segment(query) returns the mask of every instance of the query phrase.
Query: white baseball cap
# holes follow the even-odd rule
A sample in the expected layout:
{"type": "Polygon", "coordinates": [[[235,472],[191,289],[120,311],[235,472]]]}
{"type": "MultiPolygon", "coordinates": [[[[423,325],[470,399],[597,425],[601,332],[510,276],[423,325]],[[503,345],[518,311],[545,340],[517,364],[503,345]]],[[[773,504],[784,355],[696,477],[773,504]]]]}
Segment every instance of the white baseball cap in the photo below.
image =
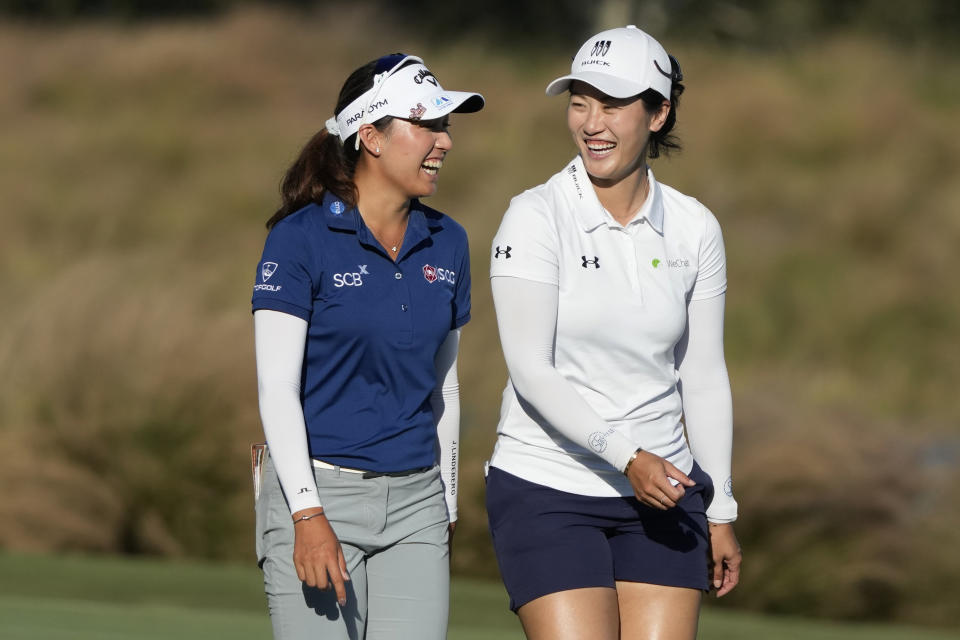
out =
{"type": "MultiPolygon", "coordinates": [[[[397,55],[397,61],[390,69],[375,75],[373,86],[326,122],[326,129],[344,141],[359,130],[362,125],[386,116],[391,116],[414,121],[436,119],[453,112],[476,112],[484,107],[484,98],[477,93],[444,90],[419,57],[397,55]]],[[[359,136],[355,144],[359,149],[359,136]]]]}
{"type": "Polygon", "coordinates": [[[546,88],[546,95],[558,95],[569,89],[572,81],[582,81],[615,98],[629,98],[652,88],[666,98],[670,99],[673,77],[670,57],[660,43],[633,24],[600,32],[586,41],[579,50],[573,60],[570,74],[553,80],[546,88]]]}

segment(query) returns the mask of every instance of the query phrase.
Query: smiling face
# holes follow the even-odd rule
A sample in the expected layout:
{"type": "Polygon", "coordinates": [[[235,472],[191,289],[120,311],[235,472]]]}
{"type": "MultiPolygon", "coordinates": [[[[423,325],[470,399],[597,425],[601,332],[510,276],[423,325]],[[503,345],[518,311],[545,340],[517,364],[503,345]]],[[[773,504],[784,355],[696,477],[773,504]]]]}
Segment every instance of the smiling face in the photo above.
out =
{"type": "Polygon", "coordinates": [[[382,141],[379,162],[383,177],[406,198],[426,197],[434,194],[437,190],[439,173],[446,155],[452,147],[452,140],[448,132],[450,118],[446,117],[428,121],[410,121],[396,118],[386,131],[382,141]]]}
{"type": "Polygon", "coordinates": [[[665,101],[659,110],[651,114],[638,96],[623,99],[610,97],[588,84],[578,81],[571,84],[567,118],[568,126],[591,179],[602,184],[613,184],[638,171],[644,171],[647,144],[651,132],[659,130],[663,125],[669,109],[669,102],[665,101]]]}

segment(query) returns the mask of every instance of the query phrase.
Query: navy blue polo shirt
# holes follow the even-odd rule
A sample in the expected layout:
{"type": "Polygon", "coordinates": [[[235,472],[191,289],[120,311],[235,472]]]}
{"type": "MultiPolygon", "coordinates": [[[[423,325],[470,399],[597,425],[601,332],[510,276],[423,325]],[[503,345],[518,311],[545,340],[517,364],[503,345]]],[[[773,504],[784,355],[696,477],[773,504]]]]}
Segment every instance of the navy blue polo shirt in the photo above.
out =
{"type": "Polygon", "coordinates": [[[430,466],[436,462],[436,429],[429,398],[437,383],[433,359],[450,330],[464,325],[470,318],[470,280],[468,245],[465,230],[451,218],[413,200],[404,241],[396,262],[392,261],[365,225],[358,211],[328,193],[320,206],[314,203],[282,219],[269,233],[257,271],[252,301],[253,309],[269,309],[291,314],[308,321],[301,394],[311,456],[341,466],[387,472],[430,466]]]}

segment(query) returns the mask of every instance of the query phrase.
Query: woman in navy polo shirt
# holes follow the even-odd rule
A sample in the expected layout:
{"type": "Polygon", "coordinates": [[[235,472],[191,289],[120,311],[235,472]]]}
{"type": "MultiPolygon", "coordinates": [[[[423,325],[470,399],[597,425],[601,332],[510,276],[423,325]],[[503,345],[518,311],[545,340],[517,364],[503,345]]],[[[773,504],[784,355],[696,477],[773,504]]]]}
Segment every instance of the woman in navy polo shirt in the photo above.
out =
{"type": "Polygon", "coordinates": [[[449,113],[478,111],[484,105],[480,94],[445,91],[418,57],[393,54],[366,64],[349,76],[341,90],[333,118],[307,144],[282,180],[282,206],[266,224],[270,230],[256,275],[253,297],[260,410],[269,450],[257,503],[257,547],[275,638],[444,638],[447,624],[449,540],[456,520],[456,450],[459,427],[459,392],[456,373],[459,330],[470,316],[470,283],[467,238],[461,225],[417,200],[436,192],[439,171],[452,145],[447,129],[449,113]]]}
{"type": "Polygon", "coordinates": [[[671,134],[682,86],[679,65],[652,37],[633,26],[605,31],[587,40],[574,58],[570,74],[549,84],[547,94],[569,93],[567,122],[579,155],[545,183],[513,198],[495,238],[491,258],[492,289],[510,382],[505,390],[497,443],[487,476],[487,507],[501,574],[529,639],[695,638],[701,593],[713,586],[721,597],[737,585],[741,556],[731,524],[738,515],[730,478],[732,416],[730,387],[723,355],[723,317],[726,276],[722,237],[715,217],[700,203],[655,180],[645,161],[677,145],[671,134]]]}

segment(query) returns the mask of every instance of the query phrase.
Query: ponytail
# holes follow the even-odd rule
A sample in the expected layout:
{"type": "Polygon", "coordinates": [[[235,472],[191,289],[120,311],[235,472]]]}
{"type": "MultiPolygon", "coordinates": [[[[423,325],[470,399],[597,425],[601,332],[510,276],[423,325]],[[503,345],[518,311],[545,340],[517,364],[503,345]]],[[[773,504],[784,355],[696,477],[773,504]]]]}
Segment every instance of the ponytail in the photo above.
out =
{"type": "Polygon", "coordinates": [[[659,158],[661,153],[669,155],[672,151],[681,149],[681,144],[679,138],[671,133],[676,123],[676,116],[679,103],[679,98],[685,88],[682,83],[683,75],[678,62],[674,56],[669,55],[671,66],[671,86],[669,98],[652,89],[648,89],[640,95],[648,112],[652,114],[659,110],[664,99],[669,99],[670,107],[665,123],[658,132],[652,132],[648,144],[648,158],[659,158]]]}
{"type": "MultiPolygon", "coordinates": [[[[343,141],[324,128],[315,134],[306,144],[295,161],[288,169],[280,185],[281,205],[265,225],[270,230],[283,218],[312,203],[321,203],[325,193],[330,192],[351,207],[356,205],[358,196],[353,178],[361,151],[354,147],[356,132],[343,141]]],[[[379,64],[391,55],[370,62],[357,69],[348,77],[340,91],[334,113],[340,112],[373,85],[373,78],[379,64]]],[[[386,116],[371,123],[380,131],[384,131],[394,119],[390,116],[386,116]]]]}
{"type": "MultiPolygon", "coordinates": [[[[281,205],[265,225],[271,230],[275,224],[285,217],[309,204],[322,202],[325,191],[330,192],[351,206],[356,204],[356,189],[352,179],[356,163],[359,153],[355,152],[349,159],[338,137],[322,129],[308,141],[286,173],[280,184],[281,205]]],[[[351,145],[350,151],[354,151],[351,145]]]]}

